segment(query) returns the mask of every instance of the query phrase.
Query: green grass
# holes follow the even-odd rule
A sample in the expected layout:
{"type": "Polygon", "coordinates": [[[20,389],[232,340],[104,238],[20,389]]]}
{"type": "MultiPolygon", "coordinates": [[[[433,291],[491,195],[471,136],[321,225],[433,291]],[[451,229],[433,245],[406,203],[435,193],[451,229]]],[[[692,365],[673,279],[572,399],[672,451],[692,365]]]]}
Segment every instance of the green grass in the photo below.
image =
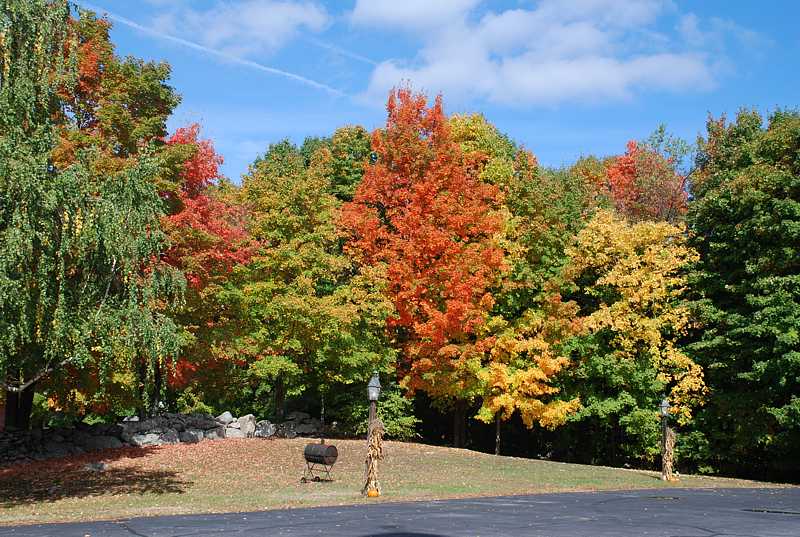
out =
{"type": "Polygon", "coordinates": [[[364,469],[365,441],[335,441],[340,455],[333,471],[335,482],[301,484],[299,480],[304,467],[302,452],[307,439],[281,440],[243,439],[204,442],[196,445],[180,445],[141,449],[121,449],[0,469],[0,525],[64,521],[107,519],[175,514],[247,511],[280,508],[453,498],[474,496],[528,494],[549,492],[682,487],[759,487],[776,485],[743,480],[683,475],[678,483],[668,484],[659,480],[659,473],[580,465],[488,455],[476,452],[408,443],[387,442],[379,473],[384,493],[379,499],[365,499],[360,494],[364,469]],[[84,470],[87,462],[107,461],[108,469],[99,473],[84,470]]]}

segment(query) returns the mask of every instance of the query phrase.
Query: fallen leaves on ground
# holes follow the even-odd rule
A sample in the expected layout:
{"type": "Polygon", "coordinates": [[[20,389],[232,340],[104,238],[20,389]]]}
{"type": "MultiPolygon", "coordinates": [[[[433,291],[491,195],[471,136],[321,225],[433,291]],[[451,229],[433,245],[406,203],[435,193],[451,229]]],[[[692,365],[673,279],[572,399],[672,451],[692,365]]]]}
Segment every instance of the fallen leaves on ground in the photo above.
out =
{"type": "MultiPolygon", "coordinates": [[[[143,448],[125,448],[0,468],[0,524],[8,524],[118,518],[186,513],[249,511],[275,508],[350,504],[363,502],[436,499],[470,496],[554,492],[558,491],[664,487],[657,473],[558,463],[537,460],[494,456],[472,451],[408,443],[386,442],[386,458],[379,470],[384,493],[379,499],[365,499],[359,494],[362,484],[366,446],[365,440],[328,440],[338,447],[339,458],[333,469],[334,483],[299,483],[304,467],[303,448],[312,440],[299,438],[294,440],[234,439],[143,448]],[[97,471],[91,463],[105,463],[105,470],[97,471]]],[[[759,486],[754,482],[738,480],[687,476],[678,485],[684,487],[718,487],[759,486]]]]}

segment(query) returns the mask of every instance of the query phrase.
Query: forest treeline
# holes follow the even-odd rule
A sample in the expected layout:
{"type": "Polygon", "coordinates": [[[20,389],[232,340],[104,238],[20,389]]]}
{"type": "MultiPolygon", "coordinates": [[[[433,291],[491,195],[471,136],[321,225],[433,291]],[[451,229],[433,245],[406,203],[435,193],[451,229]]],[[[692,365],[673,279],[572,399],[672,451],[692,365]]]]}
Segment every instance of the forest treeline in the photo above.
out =
{"type": "Polygon", "coordinates": [[[384,389],[378,409],[391,436],[492,450],[498,429],[503,453],[614,465],[653,466],[659,458],[659,401],[667,396],[678,432],[677,459],[682,470],[790,480],[800,477],[800,113],[780,109],[765,117],[745,109],[732,120],[709,117],[705,133],[691,146],[660,129],[609,157],[588,156],[560,169],[539,165],[534,152],[504,135],[480,114],[445,115],[441,97],[429,98],[404,86],[388,95],[386,124],[374,132],[347,125],[326,136],[271,144],[236,185],[219,174],[222,158],[194,124],[167,133],[166,122],[179,102],[167,64],[118,57],[109,38],[110,22],[56,0],[0,0],[0,383],[5,390],[6,426],[24,428],[156,413],[164,410],[247,413],[278,420],[288,409],[323,413],[336,434],[363,433],[367,413],[365,385],[373,370],[380,371],[384,389]]]}

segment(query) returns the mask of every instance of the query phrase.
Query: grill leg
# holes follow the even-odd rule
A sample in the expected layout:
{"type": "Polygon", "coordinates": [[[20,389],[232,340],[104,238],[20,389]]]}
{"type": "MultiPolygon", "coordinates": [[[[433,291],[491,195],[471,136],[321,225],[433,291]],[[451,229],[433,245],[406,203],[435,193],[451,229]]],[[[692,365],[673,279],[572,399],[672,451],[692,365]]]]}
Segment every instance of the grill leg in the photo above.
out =
{"type": "Polygon", "coordinates": [[[331,474],[332,465],[317,465],[316,463],[306,462],[306,468],[300,483],[306,483],[311,480],[318,482],[323,480],[328,481],[333,481],[331,474]],[[325,478],[324,480],[322,476],[324,472],[325,478]]]}

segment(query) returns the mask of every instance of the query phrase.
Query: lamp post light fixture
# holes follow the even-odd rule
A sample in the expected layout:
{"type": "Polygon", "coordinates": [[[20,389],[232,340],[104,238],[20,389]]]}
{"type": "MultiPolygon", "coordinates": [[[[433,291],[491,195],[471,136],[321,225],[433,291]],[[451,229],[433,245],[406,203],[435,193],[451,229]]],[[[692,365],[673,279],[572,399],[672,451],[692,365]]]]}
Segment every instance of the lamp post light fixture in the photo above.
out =
{"type": "Polygon", "coordinates": [[[367,387],[367,392],[369,403],[369,425],[373,422],[376,417],[377,403],[380,396],[381,388],[378,371],[375,369],[367,387]]]}
{"type": "Polygon", "coordinates": [[[660,414],[662,418],[668,418],[669,414],[670,408],[669,400],[665,397],[661,402],[659,407],[660,409],[660,414]]]}

